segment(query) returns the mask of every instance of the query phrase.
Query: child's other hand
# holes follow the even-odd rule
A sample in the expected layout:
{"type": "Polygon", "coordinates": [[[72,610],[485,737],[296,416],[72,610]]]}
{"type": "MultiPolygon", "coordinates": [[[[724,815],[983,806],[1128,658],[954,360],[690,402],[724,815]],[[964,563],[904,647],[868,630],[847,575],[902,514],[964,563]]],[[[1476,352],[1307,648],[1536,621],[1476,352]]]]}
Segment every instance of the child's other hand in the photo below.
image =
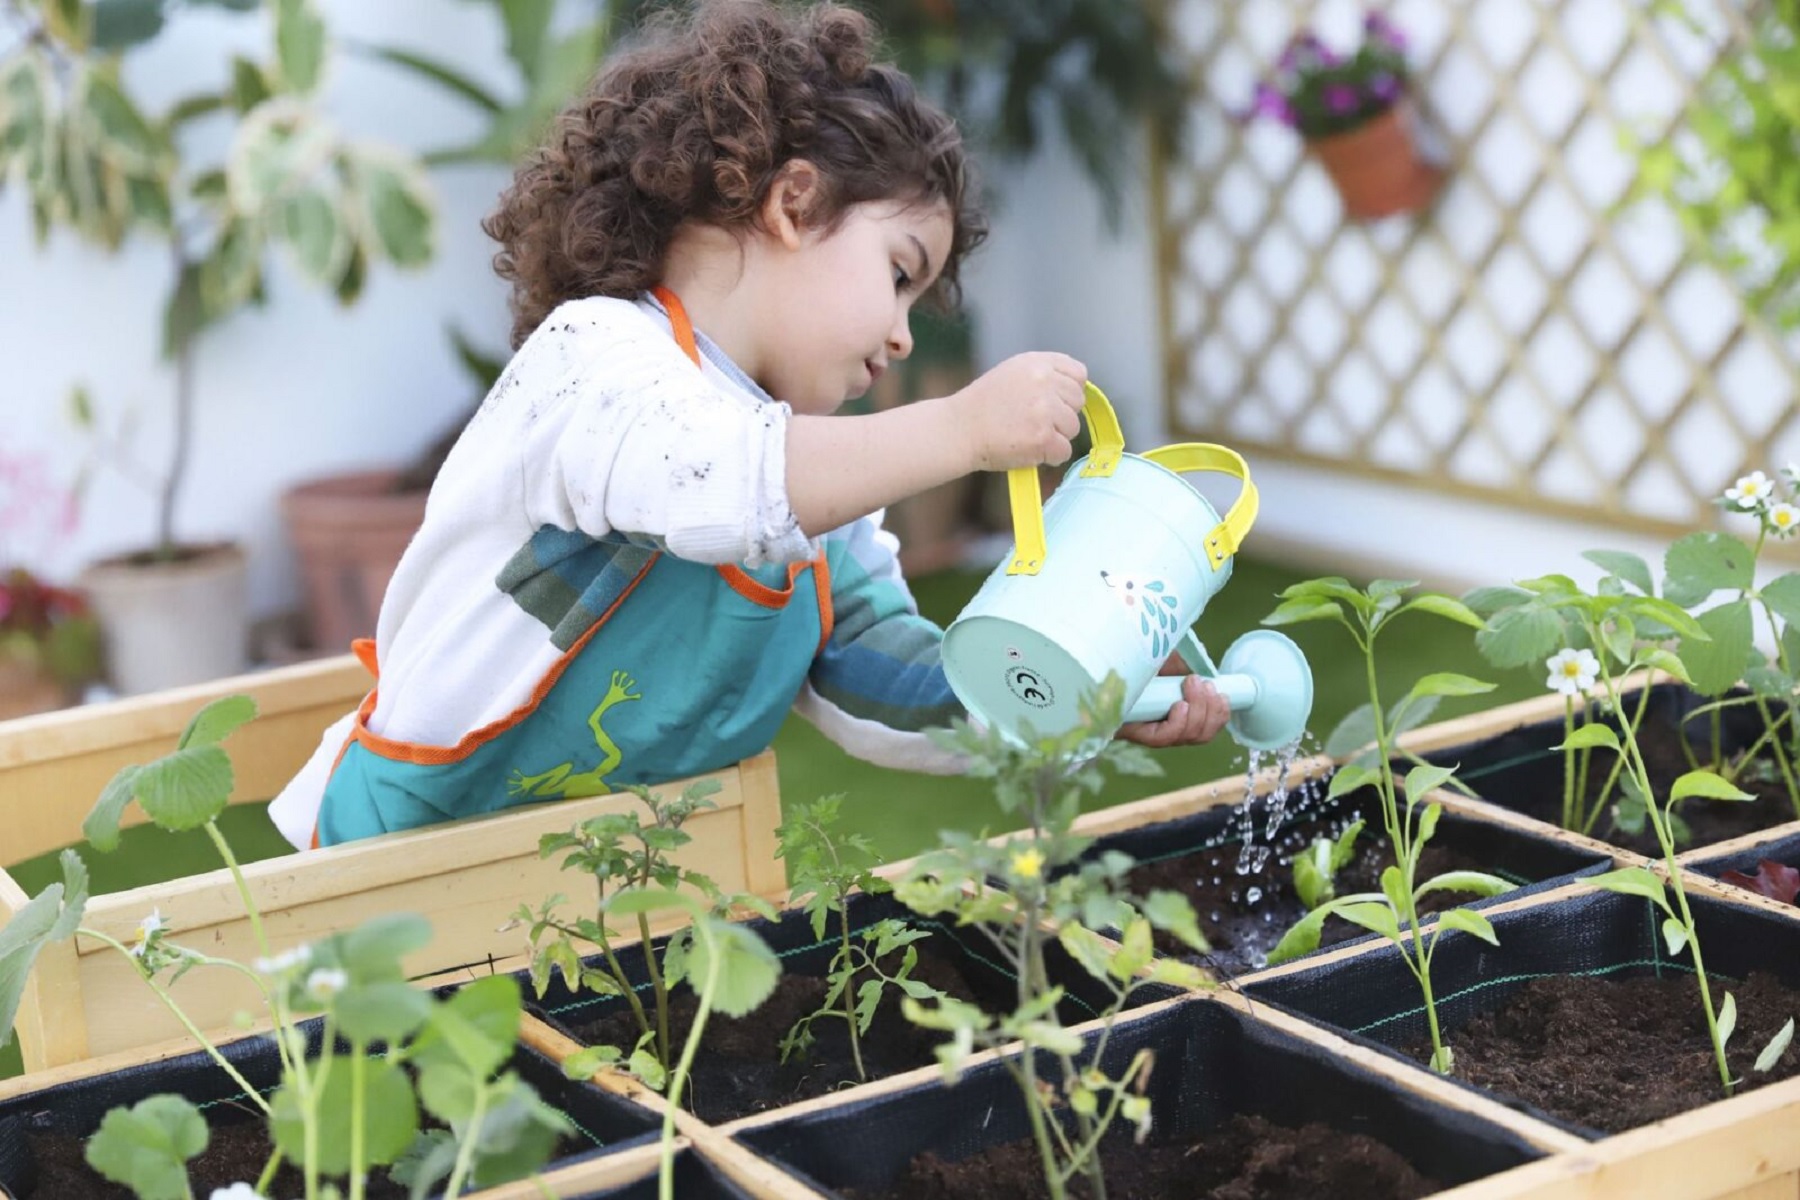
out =
{"type": "Polygon", "coordinates": [[[1208,743],[1223,729],[1231,714],[1228,703],[1202,676],[1190,675],[1182,683],[1182,697],[1163,720],[1128,723],[1119,728],[1117,738],[1153,748],[1208,743]]]}
{"type": "Polygon", "coordinates": [[[1081,362],[1057,352],[1030,352],[1016,355],[993,367],[954,396],[973,441],[974,469],[996,471],[1066,462],[1072,455],[1072,440],[1079,432],[1087,370],[1081,362]]]}

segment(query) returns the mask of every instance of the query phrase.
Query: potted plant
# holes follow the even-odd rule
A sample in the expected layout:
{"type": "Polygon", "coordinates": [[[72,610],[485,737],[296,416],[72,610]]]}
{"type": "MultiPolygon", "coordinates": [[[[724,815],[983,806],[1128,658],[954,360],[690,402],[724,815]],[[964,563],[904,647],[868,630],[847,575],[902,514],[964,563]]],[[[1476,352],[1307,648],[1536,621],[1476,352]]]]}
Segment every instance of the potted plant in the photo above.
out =
{"type": "Polygon", "coordinates": [[[1443,171],[1419,155],[1415,109],[1410,102],[1405,40],[1399,29],[1380,12],[1365,16],[1363,41],[1353,55],[1341,56],[1309,29],[1295,35],[1282,52],[1272,77],[1258,84],[1249,116],[1272,117],[1296,130],[1325,169],[1340,194],[1347,218],[1365,220],[1420,210],[1431,202],[1443,183],[1443,171]]]}
{"type": "MultiPolygon", "coordinates": [[[[25,33],[0,56],[0,182],[21,182],[41,239],[56,225],[111,251],[135,234],[161,242],[168,254],[169,286],[162,314],[164,354],[173,362],[173,446],[167,466],[156,473],[155,538],[147,547],[95,564],[82,578],[104,629],[111,677],[121,692],[141,692],[236,673],[244,667],[248,642],[243,549],[230,542],[201,542],[177,534],[176,510],[190,454],[201,335],[265,293],[263,264],[270,246],[283,245],[302,275],[353,303],[375,261],[418,267],[432,256],[433,204],[415,161],[390,149],[351,138],[326,119],[316,100],[331,47],[314,0],[274,0],[272,54],[266,63],[236,56],[225,87],[184,97],[159,115],[147,112],[126,84],[121,58],[157,38],[174,6],[159,1],[96,5],[5,0],[25,33]],[[188,126],[220,119],[231,123],[223,162],[201,160],[188,126]]],[[[207,0],[212,7],[249,12],[258,0],[207,0]]],[[[92,421],[91,408],[79,401],[76,412],[92,421]]]]}

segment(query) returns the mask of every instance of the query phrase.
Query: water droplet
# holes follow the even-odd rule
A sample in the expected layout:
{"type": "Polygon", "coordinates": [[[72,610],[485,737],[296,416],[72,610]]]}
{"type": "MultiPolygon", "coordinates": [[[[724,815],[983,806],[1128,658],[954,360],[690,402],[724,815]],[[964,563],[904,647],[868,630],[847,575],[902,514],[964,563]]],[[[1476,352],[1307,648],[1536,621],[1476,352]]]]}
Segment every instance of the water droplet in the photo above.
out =
{"type": "Polygon", "coordinates": [[[1262,889],[1258,887],[1250,887],[1246,893],[1246,899],[1249,904],[1254,905],[1263,897],[1262,889]]]}

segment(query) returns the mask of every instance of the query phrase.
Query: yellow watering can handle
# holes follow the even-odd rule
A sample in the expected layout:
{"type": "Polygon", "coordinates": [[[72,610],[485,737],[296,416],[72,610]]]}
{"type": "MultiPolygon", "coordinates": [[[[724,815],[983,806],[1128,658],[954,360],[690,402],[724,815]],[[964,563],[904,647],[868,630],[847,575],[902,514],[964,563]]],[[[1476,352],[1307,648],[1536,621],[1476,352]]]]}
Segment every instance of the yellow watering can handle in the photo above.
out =
{"type": "MultiPolygon", "coordinates": [[[[1008,471],[1009,497],[1015,532],[1015,555],[1007,574],[1036,574],[1041,570],[1046,554],[1041,491],[1036,467],[1025,467],[1008,471]]],[[[1123,452],[1123,436],[1115,412],[1103,392],[1090,381],[1084,385],[1084,412],[1093,446],[1081,476],[1110,476],[1115,472],[1123,452]]]]}
{"type": "Polygon", "coordinates": [[[1210,565],[1216,570],[1235,554],[1253,525],[1259,510],[1259,493],[1250,477],[1248,467],[1241,455],[1225,446],[1207,443],[1176,443],[1147,452],[1143,457],[1178,474],[1196,471],[1212,471],[1232,476],[1241,482],[1240,494],[1217,526],[1207,534],[1203,542],[1210,565]]]}
{"type": "MultiPolygon", "coordinates": [[[[1236,553],[1258,514],[1258,494],[1242,456],[1227,447],[1208,443],[1177,443],[1148,452],[1142,457],[1173,472],[1212,471],[1227,474],[1241,481],[1241,492],[1218,526],[1207,533],[1203,543],[1210,565],[1216,570],[1236,553]]],[[[1042,500],[1036,468],[1022,468],[1009,471],[1009,490],[1015,535],[1015,556],[1007,571],[1008,575],[1039,574],[1046,557],[1042,500]]],[[[1094,446],[1080,475],[1104,477],[1114,474],[1123,453],[1123,437],[1114,411],[1101,389],[1090,382],[1085,385],[1086,400],[1084,410],[1094,446]]]]}

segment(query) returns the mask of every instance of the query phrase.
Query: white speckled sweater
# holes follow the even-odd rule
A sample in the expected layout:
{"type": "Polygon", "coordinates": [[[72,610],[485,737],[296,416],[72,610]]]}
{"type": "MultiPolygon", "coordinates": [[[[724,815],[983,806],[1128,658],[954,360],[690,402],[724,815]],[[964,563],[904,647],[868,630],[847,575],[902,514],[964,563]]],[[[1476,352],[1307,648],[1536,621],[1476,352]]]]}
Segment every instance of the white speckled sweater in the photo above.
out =
{"type": "MultiPolygon", "coordinates": [[[[961,714],[938,665],[941,629],[920,617],[897,567],[897,542],[874,515],[809,541],[788,505],[785,482],[788,406],[773,400],[701,334],[699,369],[682,353],[660,304],[648,296],[636,302],[597,297],[566,303],[551,314],[520,349],[455,446],[429,497],[425,519],[390,582],[378,622],[379,700],[367,723],[373,732],[397,741],[447,746],[521,708],[568,645],[495,581],[535,531],[548,527],[655,549],[695,562],[752,566],[803,561],[825,550],[831,562],[833,630],[794,706],[849,752],[883,765],[950,773],[958,764],[917,731],[961,714]]],[[[315,755],[271,806],[272,818],[296,846],[309,843],[326,781],[353,724],[354,713],[329,729],[315,755]]]]}

